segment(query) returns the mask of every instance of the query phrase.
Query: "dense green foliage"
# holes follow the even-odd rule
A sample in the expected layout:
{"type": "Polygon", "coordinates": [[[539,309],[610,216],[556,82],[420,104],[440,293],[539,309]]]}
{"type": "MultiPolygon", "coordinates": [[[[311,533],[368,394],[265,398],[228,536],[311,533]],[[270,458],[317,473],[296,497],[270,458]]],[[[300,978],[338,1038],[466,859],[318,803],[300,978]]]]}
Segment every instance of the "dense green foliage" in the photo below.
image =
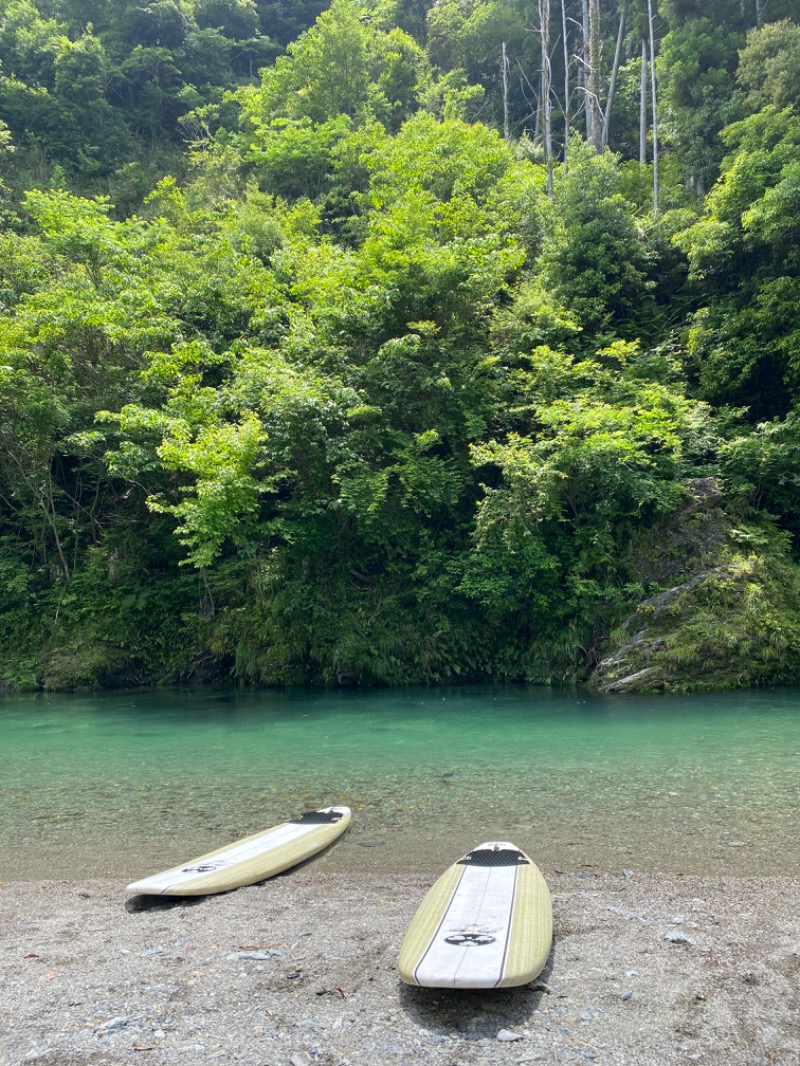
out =
{"type": "MultiPolygon", "coordinates": [[[[724,578],[705,582],[679,636],[667,640],[668,684],[684,685],[706,656],[732,664],[714,683],[748,684],[800,678],[800,601],[796,562],[800,524],[800,11],[776,0],[759,26],[756,4],[661,2],[657,17],[660,142],[649,132],[646,161],[639,158],[641,55],[647,5],[603,2],[598,82],[607,114],[617,29],[625,11],[607,151],[584,139],[587,90],[555,46],[562,6],[552,1],[552,85],[574,81],[542,123],[538,6],[517,0],[336,0],[331,4],[230,0],[4,0],[0,22],[0,681],[6,685],[72,687],[211,677],[261,683],[383,683],[488,678],[566,681],[587,677],[613,627],[645,597],[713,563],[724,578]],[[642,561],[686,506],[698,477],[716,485],[734,530],[715,551],[696,545],[668,575],[642,561]],[[500,53],[510,59],[504,91],[500,53]]],[[[566,0],[565,23],[577,35],[582,5],[566,0]]]]}

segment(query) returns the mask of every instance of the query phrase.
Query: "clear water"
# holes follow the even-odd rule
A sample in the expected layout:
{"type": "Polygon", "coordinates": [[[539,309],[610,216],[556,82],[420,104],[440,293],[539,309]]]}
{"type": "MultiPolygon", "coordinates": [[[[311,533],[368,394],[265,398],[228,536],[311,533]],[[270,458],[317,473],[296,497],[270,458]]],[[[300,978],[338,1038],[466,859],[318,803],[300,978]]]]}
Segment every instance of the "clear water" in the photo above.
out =
{"type": "Polygon", "coordinates": [[[351,830],[322,860],[328,870],[384,869],[433,872],[483,840],[510,839],[534,855],[544,869],[657,871],[711,874],[800,874],[800,690],[755,691],[717,695],[607,698],[535,688],[466,688],[334,693],[141,692],[94,696],[7,699],[0,704],[0,880],[144,875],[321,805],[346,802],[355,811],[351,830]]]}

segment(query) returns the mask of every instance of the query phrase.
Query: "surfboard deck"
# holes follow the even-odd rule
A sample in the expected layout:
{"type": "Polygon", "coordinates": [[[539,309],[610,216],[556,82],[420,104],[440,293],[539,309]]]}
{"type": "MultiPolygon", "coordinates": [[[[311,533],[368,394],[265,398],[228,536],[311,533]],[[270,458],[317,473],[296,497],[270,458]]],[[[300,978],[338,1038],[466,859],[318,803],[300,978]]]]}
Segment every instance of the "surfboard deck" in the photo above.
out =
{"type": "Polygon", "coordinates": [[[528,983],[543,971],[552,943],[552,906],[548,886],[540,870],[526,854],[510,842],[484,842],[446,870],[423,899],[407,931],[397,965],[403,982],[417,986],[461,989],[500,988],[528,983]]]}
{"type": "Polygon", "coordinates": [[[335,806],[305,813],[297,818],[235,842],[185,863],[128,885],[127,892],[156,895],[203,895],[223,892],[264,880],[306,860],[329,845],[345,832],[351,818],[351,810],[345,806],[335,806]]]}

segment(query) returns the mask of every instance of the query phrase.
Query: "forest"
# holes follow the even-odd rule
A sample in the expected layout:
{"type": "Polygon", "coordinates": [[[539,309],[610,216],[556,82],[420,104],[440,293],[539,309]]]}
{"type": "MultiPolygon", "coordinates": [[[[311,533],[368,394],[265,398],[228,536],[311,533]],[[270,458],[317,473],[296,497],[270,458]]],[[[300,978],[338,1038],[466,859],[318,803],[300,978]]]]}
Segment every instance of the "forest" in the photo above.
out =
{"type": "Polygon", "coordinates": [[[62,690],[189,682],[265,685],[396,685],[478,681],[587,684],[603,691],[704,689],[800,683],[800,0],[332,0],[0,0],[0,691],[62,690]]]}

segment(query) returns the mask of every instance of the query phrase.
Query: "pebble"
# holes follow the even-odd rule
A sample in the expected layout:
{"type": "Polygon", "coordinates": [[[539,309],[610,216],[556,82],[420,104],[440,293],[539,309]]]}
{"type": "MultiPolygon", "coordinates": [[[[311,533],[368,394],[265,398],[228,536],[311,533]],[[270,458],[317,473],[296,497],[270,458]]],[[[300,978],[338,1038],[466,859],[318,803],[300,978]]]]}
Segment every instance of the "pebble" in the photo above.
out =
{"type": "Polygon", "coordinates": [[[100,1025],[96,1031],[98,1035],[108,1035],[124,1028],[129,1024],[129,1018],[121,1016],[117,1016],[100,1025]]]}
{"type": "Polygon", "coordinates": [[[504,1042],[512,1042],[522,1040],[523,1036],[510,1030],[503,1028],[497,1034],[497,1040],[504,1042]]]}
{"type": "Polygon", "coordinates": [[[694,940],[681,930],[671,930],[665,935],[664,939],[672,943],[683,944],[691,946],[694,944],[694,940]]]}
{"type": "Polygon", "coordinates": [[[302,1053],[295,1053],[291,1055],[289,1061],[292,1066],[311,1066],[311,1060],[307,1054],[300,1052],[302,1053]]]}
{"type": "Polygon", "coordinates": [[[625,1002],[629,1001],[632,997],[632,992],[627,990],[622,993],[621,998],[622,1001],[625,1002]]]}

